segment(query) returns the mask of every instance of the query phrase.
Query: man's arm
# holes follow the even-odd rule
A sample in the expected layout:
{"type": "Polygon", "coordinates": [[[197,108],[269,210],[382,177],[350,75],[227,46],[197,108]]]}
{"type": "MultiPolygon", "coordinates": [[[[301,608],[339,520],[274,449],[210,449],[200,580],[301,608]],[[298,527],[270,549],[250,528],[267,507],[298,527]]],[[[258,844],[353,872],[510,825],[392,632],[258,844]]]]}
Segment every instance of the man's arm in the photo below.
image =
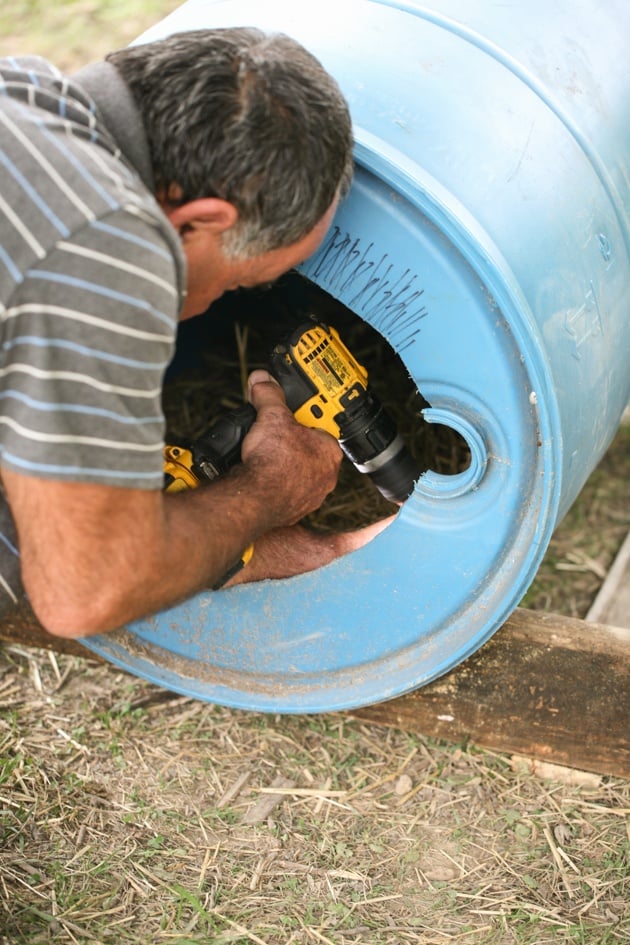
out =
{"type": "Polygon", "coordinates": [[[279,579],[291,577],[317,569],[363,546],[393,522],[395,514],[362,528],[346,532],[318,532],[299,525],[276,529],[264,535],[256,544],[254,556],[248,565],[237,573],[225,586],[229,587],[254,582],[268,578],[279,579]]]}
{"type": "Polygon", "coordinates": [[[171,495],[160,492],[37,479],[3,468],[2,478],[18,531],[24,586],[35,614],[46,629],[59,636],[74,637],[107,631],[171,605],[220,580],[250,543],[276,528],[292,525],[319,506],[335,485],[341,458],[339,446],[330,435],[299,426],[286,406],[279,385],[259,375],[249,394],[259,416],[243,445],[243,463],[224,478],[198,490],[171,495]]]}

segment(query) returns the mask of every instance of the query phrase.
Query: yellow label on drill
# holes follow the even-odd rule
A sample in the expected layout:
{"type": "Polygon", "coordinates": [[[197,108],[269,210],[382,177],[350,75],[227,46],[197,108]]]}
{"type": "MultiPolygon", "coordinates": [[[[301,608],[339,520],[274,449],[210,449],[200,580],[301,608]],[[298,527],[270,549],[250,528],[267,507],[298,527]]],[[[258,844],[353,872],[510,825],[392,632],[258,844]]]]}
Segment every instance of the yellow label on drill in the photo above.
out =
{"type": "Polygon", "coordinates": [[[317,393],[295,411],[296,420],[304,425],[324,430],[337,438],[340,438],[340,429],[334,418],[343,411],[342,397],[358,384],[365,389],[367,385],[367,371],[355,359],[341,340],[335,328],[318,325],[304,332],[292,349],[293,358],[317,389],[317,393]]]}

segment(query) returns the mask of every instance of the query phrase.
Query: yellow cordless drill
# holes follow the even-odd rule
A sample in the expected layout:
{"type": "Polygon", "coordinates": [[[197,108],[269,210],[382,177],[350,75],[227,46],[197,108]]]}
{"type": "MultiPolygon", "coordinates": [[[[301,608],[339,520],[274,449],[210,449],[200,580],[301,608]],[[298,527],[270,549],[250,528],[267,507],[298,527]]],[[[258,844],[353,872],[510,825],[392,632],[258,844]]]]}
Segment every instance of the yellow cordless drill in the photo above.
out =
{"type": "MultiPolygon", "coordinates": [[[[184,491],[214,480],[225,474],[233,466],[240,461],[242,441],[255,420],[256,412],[249,403],[220,416],[205,433],[188,445],[165,445],[164,450],[164,487],[166,492],[174,493],[184,491]]],[[[250,561],[254,552],[254,545],[250,544],[235,563],[211,589],[218,590],[250,561]]]]}
{"type": "MultiPolygon", "coordinates": [[[[324,430],[337,438],[344,452],[359,471],[368,475],[385,498],[399,504],[409,496],[420,473],[419,466],[408,451],[393,422],[369,387],[367,371],[354,357],[342,341],[336,329],[317,321],[309,321],[299,325],[288,338],[273,348],[268,369],[281,385],[289,407],[298,421],[306,426],[324,430]]],[[[247,404],[223,415],[200,437],[190,444],[165,447],[165,489],[169,492],[181,491],[215,479],[224,474],[239,460],[242,441],[256,419],[254,408],[247,404]]]]}
{"type": "Polygon", "coordinates": [[[165,491],[170,492],[180,492],[221,477],[233,466],[240,461],[242,441],[256,419],[256,412],[250,404],[245,404],[226,413],[218,418],[206,432],[187,445],[165,445],[164,453],[165,491]]]}
{"type": "Polygon", "coordinates": [[[368,475],[385,498],[397,503],[403,502],[412,492],[421,470],[405,445],[394,423],[368,385],[367,370],[358,363],[341,339],[336,329],[318,322],[308,322],[298,326],[288,339],[274,348],[270,360],[270,370],[282,387],[289,407],[298,421],[306,426],[325,430],[337,438],[345,454],[360,472],[368,475]]]}

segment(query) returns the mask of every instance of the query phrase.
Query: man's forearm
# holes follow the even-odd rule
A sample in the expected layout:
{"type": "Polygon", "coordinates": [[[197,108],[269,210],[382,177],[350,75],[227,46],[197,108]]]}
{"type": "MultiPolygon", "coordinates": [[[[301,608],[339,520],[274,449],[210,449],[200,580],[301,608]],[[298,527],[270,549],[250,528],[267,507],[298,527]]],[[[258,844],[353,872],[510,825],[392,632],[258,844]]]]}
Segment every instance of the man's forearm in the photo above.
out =
{"type": "MultiPolygon", "coordinates": [[[[39,621],[54,635],[72,637],[101,633],[173,605],[220,580],[252,541],[258,543],[265,534],[299,519],[313,510],[314,479],[310,478],[296,490],[286,487],[287,478],[279,486],[277,473],[253,456],[247,466],[236,467],[228,476],[201,489],[175,494],[38,480],[3,469],[3,477],[18,530],[23,585],[39,621]]],[[[318,501],[334,486],[335,467],[330,461],[318,501]]],[[[298,469],[294,480],[301,483],[298,469]]]]}
{"type": "MultiPolygon", "coordinates": [[[[298,425],[285,403],[278,383],[261,380],[254,384],[250,396],[258,417],[242,445],[242,464],[206,487],[172,495],[157,491],[33,478],[3,467],[3,479],[18,533],[23,584],[37,618],[51,633],[67,637],[101,633],[173,605],[220,580],[248,545],[276,529],[291,526],[318,507],[335,486],[342,453],[333,436],[298,425]]],[[[304,550],[292,565],[302,571],[319,565],[304,550]]],[[[318,562],[330,561],[336,552],[329,546],[324,556],[320,547],[318,562]]],[[[279,574],[277,556],[272,573],[279,574]]]]}
{"type": "Polygon", "coordinates": [[[350,552],[359,548],[372,539],[392,522],[395,515],[354,531],[326,533],[314,531],[300,525],[276,529],[266,534],[256,543],[252,560],[227,583],[226,587],[268,579],[288,578],[317,569],[350,552]]]}
{"type": "Polygon", "coordinates": [[[299,525],[291,527],[279,528],[263,536],[255,543],[253,556],[250,562],[229,581],[226,586],[231,586],[268,579],[279,579],[291,577],[323,566],[349,551],[344,541],[345,536],[337,533],[318,533],[299,525]]]}

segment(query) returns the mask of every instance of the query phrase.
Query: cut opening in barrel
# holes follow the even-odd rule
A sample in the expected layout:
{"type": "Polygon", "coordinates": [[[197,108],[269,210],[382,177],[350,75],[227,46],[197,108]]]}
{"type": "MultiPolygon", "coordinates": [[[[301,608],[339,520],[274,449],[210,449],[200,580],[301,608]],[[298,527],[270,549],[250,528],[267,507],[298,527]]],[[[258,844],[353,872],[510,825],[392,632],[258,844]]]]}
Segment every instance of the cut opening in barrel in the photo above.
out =
{"type": "MultiPolygon", "coordinates": [[[[333,326],[358,362],[367,369],[369,386],[394,422],[405,445],[417,463],[420,476],[427,472],[453,478],[471,467],[471,449],[465,437],[454,428],[439,422],[426,422],[422,412],[430,407],[398,354],[383,336],[339,301],[296,272],[289,273],[270,288],[230,292],[211,307],[206,314],[181,324],[176,354],[165,384],[164,406],[170,443],[199,437],[219,415],[243,402],[246,378],[252,369],[268,367],[270,352],[279,339],[288,335],[299,323],[311,317],[333,326]]],[[[392,513],[392,504],[382,496],[369,477],[358,471],[350,461],[343,462],[337,489],[309,519],[309,524],[328,530],[347,529],[369,524],[392,513]]]]}

